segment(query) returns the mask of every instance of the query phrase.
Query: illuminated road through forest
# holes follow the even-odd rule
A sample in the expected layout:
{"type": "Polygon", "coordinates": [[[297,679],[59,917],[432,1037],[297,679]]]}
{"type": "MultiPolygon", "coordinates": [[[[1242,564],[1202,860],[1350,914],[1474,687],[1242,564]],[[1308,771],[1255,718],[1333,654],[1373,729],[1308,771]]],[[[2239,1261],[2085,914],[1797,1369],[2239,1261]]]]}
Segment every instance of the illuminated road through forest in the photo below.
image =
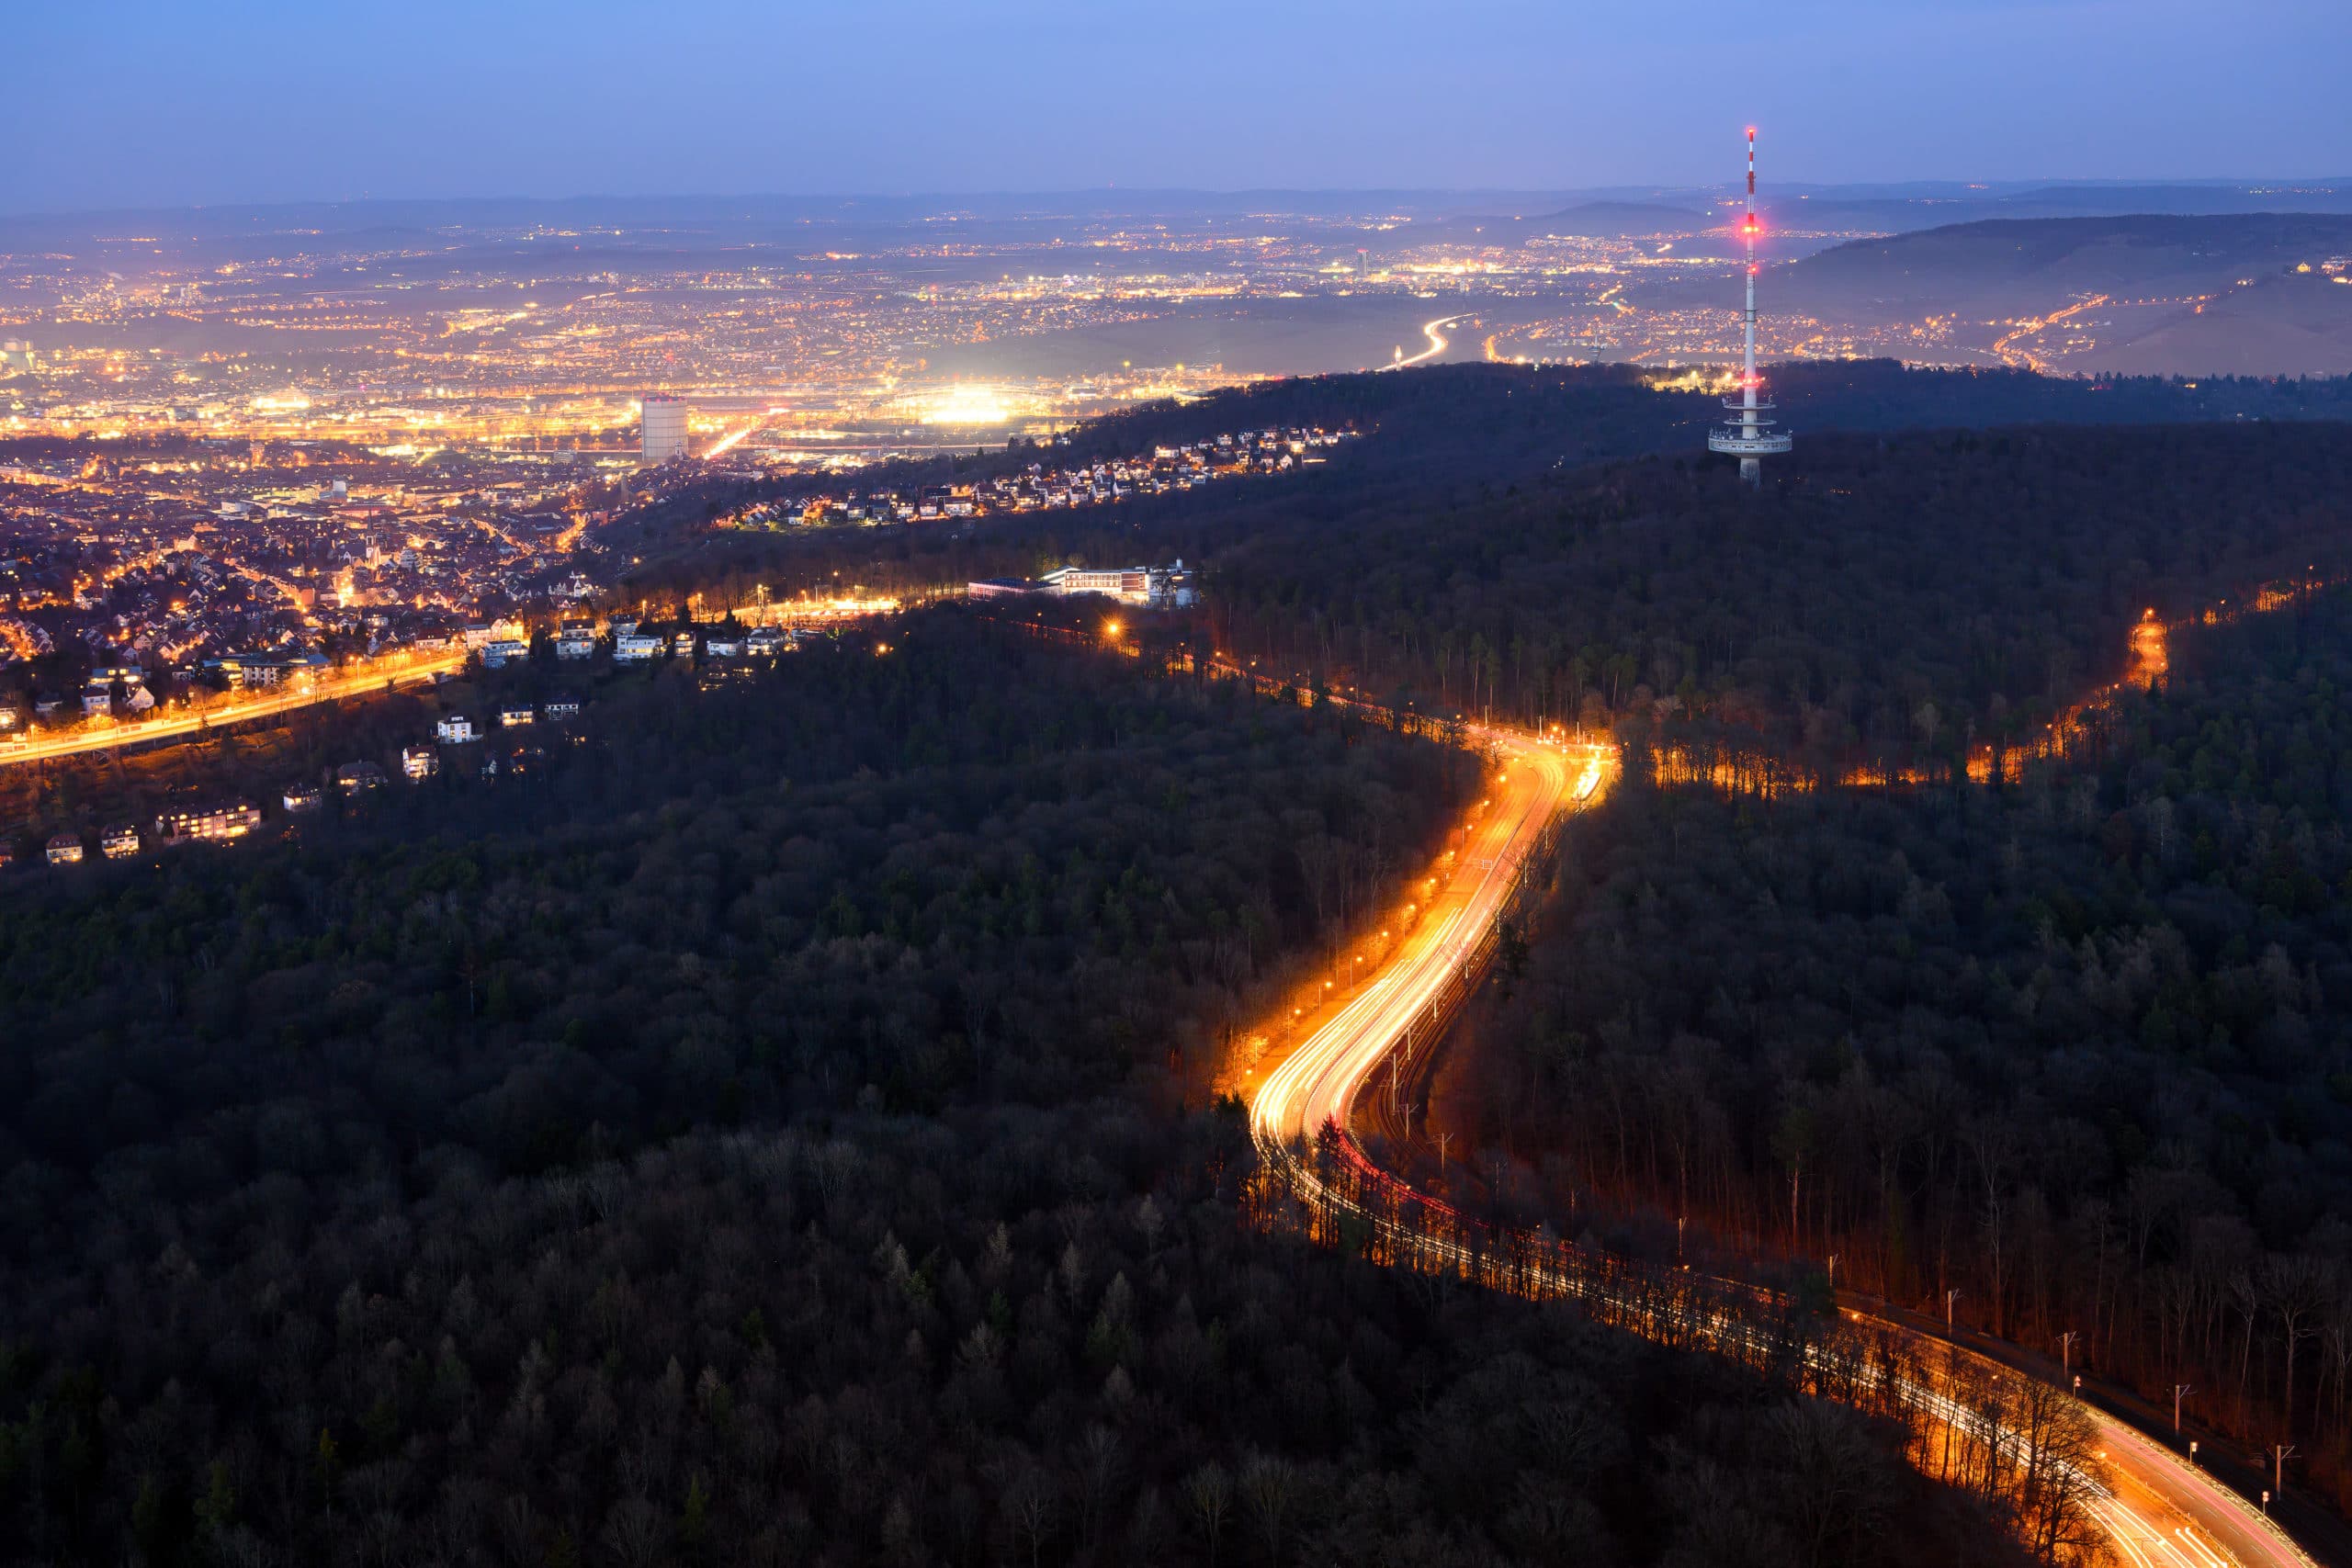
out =
{"type": "Polygon", "coordinates": [[[1360,1089],[1405,1034],[1428,1017],[1501,913],[1515,886],[1518,871],[1570,789],[1572,765],[1583,797],[1593,795],[1605,768],[1601,754],[1585,747],[1575,761],[1556,744],[1489,735],[1503,750],[1507,764],[1461,850],[1450,852],[1434,879],[1439,888],[1418,908],[1416,925],[1393,947],[1381,969],[1270,1074],[1252,1100],[1252,1124],[1259,1138],[1280,1141],[1333,1122],[1344,1127],[1360,1089]]]}
{"type": "MultiPolygon", "coordinates": [[[[1494,762],[1487,795],[1407,908],[1391,919],[1395,937],[1344,955],[1328,1006],[1299,1009],[1295,1026],[1269,1032],[1305,1037],[1269,1066],[1250,1095],[1252,1132],[1276,1180],[1325,1216],[1345,1213],[1375,1235],[1391,1260],[1532,1295],[1575,1297],[1599,1318],[1651,1337],[1763,1363],[1774,1348],[1771,1333],[1749,1321],[1747,1307],[1772,1298],[1753,1287],[1699,1276],[1662,1291],[1656,1276],[1544,1236],[1486,1232],[1374,1164],[1352,1134],[1357,1111],[1395,1060],[1432,1048],[1494,951],[1494,938],[1560,815],[1601,799],[1617,772],[1613,748],[1566,742],[1501,727],[1472,725],[1466,734],[1494,762]],[[1346,1176],[1330,1179],[1336,1157],[1346,1176]]],[[[2104,1529],[2118,1560],[2144,1568],[2311,1564],[2312,1560],[2234,1490],[2110,1415],[2085,1405],[2096,1433],[2098,1478],[2083,1477],[2089,1516],[2104,1529]]],[[[373,692],[461,665],[462,650],[333,674],[311,686],[224,701],[207,711],[0,750],[0,761],[32,760],[157,739],[373,692]]],[[[1845,1316],[1907,1344],[1923,1359],[1940,1337],[1914,1315],[1847,1297],[1845,1316]]],[[[2132,632],[2133,682],[2162,674],[2167,660],[2162,624],[2151,613],[2132,632]]],[[[1901,1397],[1927,1419],[1965,1425],[1974,1414],[1939,1390],[1905,1382],[1901,1397]]],[[[1272,691],[1275,680],[1217,660],[1219,670],[1272,691]]],[[[1987,1376],[2029,1377],[1962,1349],[1987,1376]]],[[[2292,596],[2268,593],[2232,613],[2276,608],[2292,596]]],[[[1112,623],[1099,645],[1135,654],[1112,623]]],[[[2070,732],[2085,721],[2079,707],[2055,728],[2070,732]]],[[[2118,681],[2088,700],[2092,706],[2125,683],[2118,681]]],[[[1804,1348],[1805,1360],[1839,1353],[1804,1348]]]]}
{"type": "MultiPolygon", "coordinates": [[[[1302,1023],[1306,1038],[1269,1069],[1250,1098],[1252,1129],[1271,1172],[1314,1210],[1347,1213],[1376,1235],[1393,1260],[1534,1294],[1576,1296],[1608,1320],[1645,1334],[1751,1358],[1764,1354],[1763,1337],[1721,1303],[1758,1292],[1724,1280],[1712,1303],[1662,1305],[1653,1281],[1622,1284],[1612,1267],[1544,1237],[1473,1237],[1440,1200],[1409,1190],[1393,1173],[1376,1171],[1351,1132],[1354,1111],[1396,1051],[1443,1027],[1445,1005],[1492,948],[1487,938],[1507,911],[1521,869],[1561,809],[1600,798],[1615,767],[1604,748],[1573,748],[1497,728],[1471,732],[1499,759],[1498,776],[1468,823],[1460,847],[1440,857],[1412,925],[1378,959],[1376,971],[1355,986],[1335,986],[1340,999],[1302,1023]],[[1372,1205],[1324,1175],[1314,1147],[1384,1190],[1389,1201],[1372,1205]]],[[[2089,1515],[2106,1533],[2117,1559],[2138,1568],[2214,1568],[2228,1562],[2284,1568],[2313,1562],[2242,1495],[2117,1418],[2085,1405],[2095,1427],[2100,1476],[2081,1476],[2089,1515]]],[[[1849,1304],[1846,1315],[1928,1353],[1936,1339],[1918,1325],[1849,1304]]],[[[1974,1413],[1936,1391],[1916,1386],[1904,1394],[1930,1418],[1965,1425],[1974,1413]]],[[[2161,642],[2138,630],[2133,646],[2143,666],[2162,665],[2161,642]]],[[[1968,1351],[1958,1352],[1990,1376],[2013,1376],[1968,1351]]]]}

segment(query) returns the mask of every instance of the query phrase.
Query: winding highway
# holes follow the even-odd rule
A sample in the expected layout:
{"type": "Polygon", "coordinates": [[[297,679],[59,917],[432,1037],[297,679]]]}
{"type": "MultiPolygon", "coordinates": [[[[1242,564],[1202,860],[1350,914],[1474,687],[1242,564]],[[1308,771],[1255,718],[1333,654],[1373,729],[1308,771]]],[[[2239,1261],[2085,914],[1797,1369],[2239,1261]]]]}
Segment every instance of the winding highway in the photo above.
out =
{"type": "MultiPolygon", "coordinates": [[[[1351,1132],[1357,1107],[1392,1060],[1428,1041],[1489,950],[1488,936],[1510,908],[1521,870],[1560,810],[1597,799],[1614,773],[1613,755],[1603,748],[1566,748],[1531,735],[1489,728],[1472,732],[1499,758],[1498,773],[1455,847],[1439,859],[1406,927],[1360,983],[1330,982],[1335,1000],[1311,1014],[1302,1008],[1289,1032],[1305,1037],[1265,1073],[1250,1098],[1252,1129],[1269,1170],[1295,1194],[1326,1213],[1350,1212],[1408,1265],[1437,1268],[1544,1293],[1577,1296],[1632,1330],[1741,1356],[1758,1348],[1758,1333],[1719,1306],[1663,1304],[1654,1286],[1621,1281],[1605,1258],[1581,1262],[1556,1243],[1478,1245],[1456,1230],[1407,1221],[1405,1205],[1368,1207],[1320,1174],[1311,1150],[1317,1143],[1396,1195],[1408,1190],[1391,1174],[1376,1171],[1351,1132]]],[[[2118,1561],[2135,1568],[2311,1568],[2315,1561],[2245,1498],[2166,1446],[2106,1412],[2086,1404],[2099,1444],[2099,1472],[2083,1479],[2090,1507],[2118,1561]]],[[[1902,1313],[1845,1303],[1849,1318],[1910,1340],[1924,1352],[1939,1337],[1902,1313]]],[[[1905,1387],[1904,1395],[1931,1416],[1963,1424],[1974,1416],[1928,1389],[1905,1387]]],[[[1722,1299],[1755,1292],[1721,1280],[1722,1299]]],[[[1452,1212],[1432,1197],[1421,1213],[1452,1212]]],[[[1956,1353],[1996,1364],[1962,1347],[1956,1353]]]]}
{"type": "MultiPolygon", "coordinates": [[[[1414,923],[1396,943],[1374,976],[1342,998],[1303,1043],[1270,1072],[1252,1100],[1253,1127],[1259,1137],[1283,1140],[1334,1123],[1345,1128],[1358,1092],[1402,1038],[1429,1021],[1478,944],[1502,914],[1522,863],[1571,787],[1571,757],[1556,745],[1530,741],[1507,750],[1505,767],[1460,848],[1448,852],[1432,881],[1438,885],[1416,908],[1414,923]]],[[[1599,753],[1587,753],[1576,765],[1588,797],[1604,768],[1599,753]]]]}
{"type": "Polygon", "coordinates": [[[1425,363],[1444,353],[1449,346],[1449,340],[1440,333],[1439,328],[1453,326],[1469,317],[1458,314],[1433,319],[1422,324],[1421,331],[1429,344],[1426,348],[1411,355],[1397,355],[1388,365],[1374,367],[1376,370],[1402,369],[1425,363]]]}
{"type": "MultiPolygon", "coordinates": [[[[1376,1171],[1352,1134],[1358,1106],[1393,1061],[1431,1045],[1483,966],[1529,865],[1559,815],[1601,799],[1619,765],[1612,748],[1569,744],[1507,728],[1474,726],[1469,735],[1497,761],[1487,794],[1391,927],[1396,939],[1349,956],[1329,985],[1332,999],[1272,1032],[1298,1038],[1249,1090],[1252,1129],[1270,1173],[1328,1212],[1350,1209],[1403,1259],[1535,1292],[1577,1296],[1630,1330],[1741,1356],[1758,1351],[1761,1335],[1722,1303],[1757,1291],[1723,1280],[1711,1303],[1667,1301],[1651,1282],[1621,1277],[1610,1261],[1525,1237],[1467,1241],[1463,1230],[1407,1220],[1404,1205],[1369,1209],[1324,1179],[1303,1151],[1320,1140],[1396,1194],[1408,1190],[1394,1175],[1376,1171]]],[[[2165,1444],[2096,1406],[2085,1405],[2099,1441],[2099,1472],[2088,1481],[2091,1506],[2120,1562],[2141,1568],[2312,1568],[2314,1560],[2244,1496],[2165,1444]]],[[[141,743],[379,691],[390,682],[425,680],[463,664],[463,649],[418,654],[337,672],[309,684],[131,724],[96,727],[28,744],[0,746],[0,765],[141,743]]],[[[1926,1348],[1942,1337],[1913,1314],[1849,1296],[1840,1299],[1847,1316],[1926,1348]]],[[[1928,1390],[1905,1388],[1905,1395],[1932,1416],[1962,1422],[1971,1416],[1928,1390]]],[[[1429,323],[1433,354],[1445,346],[1435,329],[1452,318],[1429,323]]],[[[1430,1197],[1420,1213],[1452,1213],[1430,1197]]],[[[1957,1353],[1997,1364],[1964,1346],[1957,1353]]]]}

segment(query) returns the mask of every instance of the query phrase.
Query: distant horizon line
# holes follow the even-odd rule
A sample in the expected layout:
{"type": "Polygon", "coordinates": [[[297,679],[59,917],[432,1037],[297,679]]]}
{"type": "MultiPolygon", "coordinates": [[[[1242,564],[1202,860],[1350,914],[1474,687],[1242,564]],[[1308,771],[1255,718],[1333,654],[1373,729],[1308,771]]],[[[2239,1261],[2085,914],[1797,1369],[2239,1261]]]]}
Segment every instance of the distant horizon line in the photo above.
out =
{"type": "MultiPolygon", "coordinates": [[[[1100,186],[955,190],[578,192],[570,194],[293,196],[281,197],[14,209],[0,213],[0,222],[91,220],[127,216],[409,206],[496,207],[575,207],[598,204],[733,202],[831,204],[888,203],[895,205],[1121,199],[1238,201],[1257,198],[1532,198],[1570,201],[1657,201],[1682,197],[1711,197],[1739,187],[1736,179],[1707,184],[1636,184],[1597,186],[1100,186]]],[[[1984,199],[2045,189],[2126,190],[2136,189],[2252,190],[2277,186],[2283,193],[2308,186],[2313,194],[2352,195],[2352,174],[2332,175],[2181,176],[2061,175],[1826,182],[1788,178],[1769,182],[1775,192],[1862,200],[1919,200],[1947,195],[1984,199]]]]}

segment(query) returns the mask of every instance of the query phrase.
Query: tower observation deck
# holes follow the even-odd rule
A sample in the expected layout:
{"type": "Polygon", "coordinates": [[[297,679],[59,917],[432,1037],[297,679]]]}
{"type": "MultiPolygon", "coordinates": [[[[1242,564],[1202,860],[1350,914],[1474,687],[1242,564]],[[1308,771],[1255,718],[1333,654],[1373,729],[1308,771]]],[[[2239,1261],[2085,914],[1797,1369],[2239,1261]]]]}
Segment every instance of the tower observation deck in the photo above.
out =
{"type": "Polygon", "coordinates": [[[1777,423],[1770,415],[1775,406],[1763,393],[1756,364],[1756,279],[1758,269],[1753,250],[1760,227],[1755,209],[1755,130],[1747,129],[1747,206],[1741,231],[1747,252],[1743,356],[1739,395],[1723,400],[1730,419],[1708,434],[1709,451],[1738,457],[1740,478],[1751,487],[1760,484],[1761,457],[1791,451],[1793,439],[1789,433],[1770,428],[1777,423]]]}

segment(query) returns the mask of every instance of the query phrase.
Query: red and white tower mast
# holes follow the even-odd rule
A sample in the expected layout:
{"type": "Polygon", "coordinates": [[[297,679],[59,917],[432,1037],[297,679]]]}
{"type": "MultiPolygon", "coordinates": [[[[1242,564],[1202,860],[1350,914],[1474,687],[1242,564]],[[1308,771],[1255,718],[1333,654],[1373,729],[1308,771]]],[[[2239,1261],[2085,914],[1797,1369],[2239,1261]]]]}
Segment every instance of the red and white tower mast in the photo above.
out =
{"type": "Polygon", "coordinates": [[[1723,400],[1727,411],[1737,417],[1708,434],[1709,451],[1737,456],[1741,479],[1751,486],[1760,485],[1761,457],[1789,452],[1793,443],[1790,434],[1769,429],[1777,422],[1770,416],[1775,405],[1762,394],[1756,362],[1757,319],[1755,244],[1761,228],[1756,212],[1755,129],[1747,130],[1747,200],[1741,230],[1747,255],[1743,361],[1739,396],[1723,400]]]}

